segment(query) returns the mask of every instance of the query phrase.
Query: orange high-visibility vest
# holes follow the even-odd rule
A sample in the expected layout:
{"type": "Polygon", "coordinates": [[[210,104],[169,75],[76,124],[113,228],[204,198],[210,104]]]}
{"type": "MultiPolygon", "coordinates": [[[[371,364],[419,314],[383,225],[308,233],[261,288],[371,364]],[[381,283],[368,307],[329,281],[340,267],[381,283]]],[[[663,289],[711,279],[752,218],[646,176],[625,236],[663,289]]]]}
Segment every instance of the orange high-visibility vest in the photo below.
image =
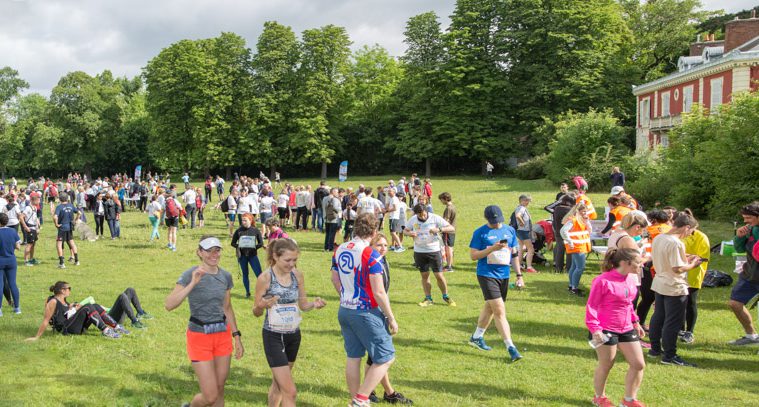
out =
{"type": "Polygon", "coordinates": [[[613,214],[615,217],[615,221],[612,227],[612,231],[617,230],[621,225],[622,218],[633,210],[631,208],[621,205],[620,205],[610,210],[610,214],[613,214]]]}
{"type": "Polygon", "coordinates": [[[652,243],[654,238],[660,234],[668,232],[671,228],[671,225],[664,223],[666,224],[660,224],[649,226],[647,227],[647,231],[649,236],[646,242],[642,246],[646,253],[650,256],[652,251],[652,243]]]}
{"type": "Polygon", "coordinates": [[[575,248],[570,248],[568,242],[565,242],[566,253],[572,254],[575,253],[589,253],[591,250],[590,232],[585,223],[581,218],[575,216],[572,220],[573,224],[572,229],[568,232],[569,239],[573,244],[575,248]]]}
{"type": "Polygon", "coordinates": [[[597,219],[597,216],[596,211],[589,197],[588,197],[584,194],[580,195],[576,198],[576,204],[582,203],[587,207],[587,211],[586,212],[589,218],[589,219],[593,220],[597,219]]]}

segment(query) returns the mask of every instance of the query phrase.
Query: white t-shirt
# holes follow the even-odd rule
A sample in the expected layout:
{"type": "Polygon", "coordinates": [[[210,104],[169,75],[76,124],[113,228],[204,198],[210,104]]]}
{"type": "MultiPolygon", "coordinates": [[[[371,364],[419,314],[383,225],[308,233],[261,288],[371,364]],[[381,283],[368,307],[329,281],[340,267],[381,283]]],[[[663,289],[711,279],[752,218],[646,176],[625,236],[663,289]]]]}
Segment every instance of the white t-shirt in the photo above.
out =
{"type": "Polygon", "coordinates": [[[228,207],[228,214],[235,214],[237,209],[237,203],[235,198],[231,195],[229,195],[227,199],[228,207]]]}
{"type": "Polygon", "coordinates": [[[450,224],[440,216],[429,212],[425,222],[420,222],[417,216],[415,214],[406,224],[406,230],[417,232],[417,235],[414,239],[414,252],[421,253],[432,253],[441,251],[440,240],[438,235],[433,235],[428,231],[434,227],[440,229],[449,225],[450,224]]]}
{"type": "Polygon", "coordinates": [[[273,198],[269,196],[265,196],[260,199],[260,212],[263,213],[272,213],[273,207],[275,204],[275,202],[273,198]]]}
{"type": "Polygon", "coordinates": [[[370,196],[366,196],[358,202],[357,211],[359,214],[364,213],[369,213],[378,214],[381,208],[381,204],[380,201],[370,196]]]}
{"type": "Polygon", "coordinates": [[[25,218],[25,222],[27,226],[31,229],[36,229],[38,224],[38,220],[36,208],[28,204],[22,212],[25,218]]]}
{"type": "Polygon", "coordinates": [[[286,208],[288,205],[289,200],[289,196],[285,194],[280,194],[278,197],[277,203],[277,207],[280,208],[286,208]]]}
{"type": "Polygon", "coordinates": [[[155,213],[163,210],[162,204],[157,200],[150,203],[147,208],[147,213],[148,211],[149,216],[154,216],[155,213]]]}
{"type": "Polygon", "coordinates": [[[196,202],[197,193],[193,189],[189,189],[182,194],[182,199],[184,203],[189,205],[190,204],[194,205],[196,202]]]}
{"type": "Polygon", "coordinates": [[[19,224],[18,215],[22,213],[20,206],[16,203],[11,209],[7,209],[7,204],[2,206],[0,212],[6,213],[8,217],[8,221],[7,226],[15,226],[19,224]]]}
{"type": "Polygon", "coordinates": [[[307,191],[301,191],[296,194],[296,206],[299,207],[303,207],[307,206],[310,199],[310,193],[307,191]]]}
{"type": "Polygon", "coordinates": [[[391,198],[389,198],[389,205],[387,206],[392,206],[394,207],[394,211],[390,214],[390,219],[393,220],[398,220],[400,217],[400,208],[401,202],[396,195],[391,198]]]}
{"type": "Polygon", "coordinates": [[[257,195],[250,194],[247,196],[239,198],[238,207],[238,213],[245,213],[258,214],[259,210],[257,198],[257,195]]]}

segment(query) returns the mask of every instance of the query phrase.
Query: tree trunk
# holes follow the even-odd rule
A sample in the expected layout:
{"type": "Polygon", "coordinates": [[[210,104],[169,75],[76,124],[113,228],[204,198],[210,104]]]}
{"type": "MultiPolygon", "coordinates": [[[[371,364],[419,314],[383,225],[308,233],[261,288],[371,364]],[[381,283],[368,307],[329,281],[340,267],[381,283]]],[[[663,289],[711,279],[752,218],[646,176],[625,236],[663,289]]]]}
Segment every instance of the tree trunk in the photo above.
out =
{"type": "Polygon", "coordinates": [[[210,175],[210,169],[206,166],[204,169],[204,179],[207,179],[210,175]]]}
{"type": "Polygon", "coordinates": [[[232,170],[231,166],[227,166],[226,169],[226,175],[225,179],[227,180],[231,180],[232,178],[232,170]]]}
{"type": "Polygon", "coordinates": [[[431,159],[429,158],[428,157],[425,161],[425,176],[426,178],[430,178],[431,176],[431,159]]]}
{"type": "Polygon", "coordinates": [[[487,173],[487,162],[488,161],[484,160],[482,161],[481,162],[481,175],[485,176],[487,173]]]}
{"type": "Polygon", "coordinates": [[[269,178],[270,180],[274,180],[275,178],[275,174],[277,170],[277,166],[275,164],[271,164],[270,170],[270,174],[269,178]]]}
{"type": "Polygon", "coordinates": [[[321,180],[326,180],[327,178],[327,165],[326,161],[322,161],[321,176],[321,180]]]}

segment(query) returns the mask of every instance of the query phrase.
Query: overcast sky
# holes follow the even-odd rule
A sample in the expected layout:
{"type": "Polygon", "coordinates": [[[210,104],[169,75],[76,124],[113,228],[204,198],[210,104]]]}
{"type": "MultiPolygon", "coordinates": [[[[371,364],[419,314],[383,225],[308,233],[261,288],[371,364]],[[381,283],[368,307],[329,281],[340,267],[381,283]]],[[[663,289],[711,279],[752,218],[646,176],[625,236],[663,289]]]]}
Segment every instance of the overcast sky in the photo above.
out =
{"type": "MultiPolygon", "coordinates": [[[[439,14],[445,29],[456,0],[151,0],[0,0],[0,67],[10,65],[31,85],[30,92],[40,92],[47,95],[61,77],[70,71],[81,70],[93,75],[109,68],[117,76],[134,76],[139,74],[142,67],[163,48],[178,40],[214,37],[224,31],[237,33],[246,39],[249,47],[254,47],[265,21],[274,20],[292,27],[297,34],[306,29],[332,24],[346,27],[355,48],[378,43],[395,56],[404,52],[403,32],[406,21],[413,15],[432,10],[439,14]]],[[[705,9],[725,9],[730,12],[749,8],[759,0],[702,0],[705,9]]]]}

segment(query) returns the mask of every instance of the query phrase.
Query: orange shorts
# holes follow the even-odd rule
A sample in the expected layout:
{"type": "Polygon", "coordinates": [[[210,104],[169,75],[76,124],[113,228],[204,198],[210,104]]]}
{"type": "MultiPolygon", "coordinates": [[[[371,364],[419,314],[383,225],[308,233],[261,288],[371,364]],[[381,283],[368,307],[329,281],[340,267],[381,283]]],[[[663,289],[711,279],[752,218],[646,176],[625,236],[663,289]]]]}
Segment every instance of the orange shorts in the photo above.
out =
{"type": "Polygon", "coordinates": [[[210,334],[201,333],[188,330],[186,331],[187,347],[188,356],[191,362],[210,361],[217,357],[228,356],[233,353],[233,348],[231,332],[231,328],[228,323],[226,332],[221,332],[210,334]]]}

